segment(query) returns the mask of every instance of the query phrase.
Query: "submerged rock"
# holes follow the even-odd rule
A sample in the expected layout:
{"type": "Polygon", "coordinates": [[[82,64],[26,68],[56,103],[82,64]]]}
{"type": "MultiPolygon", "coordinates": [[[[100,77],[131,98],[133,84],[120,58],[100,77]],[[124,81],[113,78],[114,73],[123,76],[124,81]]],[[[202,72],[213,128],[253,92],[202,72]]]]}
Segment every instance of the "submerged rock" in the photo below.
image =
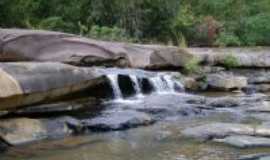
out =
{"type": "Polygon", "coordinates": [[[259,154],[254,154],[241,156],[241,157],[236,160],[269,160],[270,158],[270,154],[268,153],[263,153],[259,154]]]}
{"type": "Polygon", "coordinates": [[[107,111],[103,113],[102,114],[102,115],[92,119],[86,120],[82,120],[82,124],[89,129],[93,131],[98,131],[123,130],[139,126],[148,125],[153,123],[154,121],[151,117],[144,113],[135,111],[127,110],[114,110],[112,111],[107,111]]]}
{"type": "Polygon", "coordinates": [[[218,142],[227,144],[235,147],[244,148],[264,147],[270,147],[270,138],[259,137],[249,136],[238,135],[234,136],[229,136],[223,139],[214,139],[215,142],[218,142]]]}
{"type": "Polygon", "coordinates": [[[82,128],[81,123],[77,120],[73,118],[69,117],[60,117],[62,118],[50,119],[39,119],[19,118],[3,120],[0,123],[0,137],[6,142],[11,145],[19,145],[23,144],[37,141],[45,139],[50,139],[61,138],[70,135],[75,132],[81,128],[82,128]]]}
{"type": "Polygon", "coordinates": [[[255,131],[254,127],[248,125],[242,124],[224,123],[212,123],[210,124],[203,125],[196,127],[192,128],[188,128],[183,131],[182,134],[185,136],[199,139],[200,140],[211,140],[215,138],[222,138],[226,137],[230,135],[254,135],[255,131]]]}

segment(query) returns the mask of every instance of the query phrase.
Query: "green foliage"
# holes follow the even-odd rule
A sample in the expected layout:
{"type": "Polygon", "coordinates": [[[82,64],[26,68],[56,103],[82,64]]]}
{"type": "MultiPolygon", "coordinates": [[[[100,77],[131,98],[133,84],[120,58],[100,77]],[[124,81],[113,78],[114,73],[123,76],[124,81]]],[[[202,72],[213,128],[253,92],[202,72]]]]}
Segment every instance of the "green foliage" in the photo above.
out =
{"type": "Polygon", "coordinates": [[[268,14],[261,14],[247,18],[244,24],[244,29],[242,35],[241,33],[241,37],[246,45],[270,45],[270,13],[268,14]]]}
{"type": "Polygon", "coordinates": [[[72,33],[108,40],[114,40],[125,41],[130,39],[142,42],[158,42],[167,43],[172,42],[176,45],[183,46],[210,46],[214,45],[223,46],[256,45],[270,45],[270,0],[169,0],[0,0],[0,27],[11,28],[29,28],[62,31],[72,33]]]}
{"type": "Polygon", "coordinates": [[[227,69],[230,69],[235,68],[239,66],[239,63],[236,57],[234,56],[232,55],[234,54],[228,54],[225,58],[223,62],[223,66],[227,69]]]}
{"type": "Polygon", "coordinates": [[[194,73],[198,73],[200,69],[199,59],[197,58],[193,58],[187,62],[184,66],[184,69],[186,73],[190,74],[194,73]]]}
{"type": "Polygon", "coordinates": [[[222,47],[231,46],[240,46],[241,44],[241,42],[239,38],[235,35],[230,33],[222,32],[222,34],[221,32],[215,42],[215,45],[222,46],[222,47]]]}
{"type": "Polygon", "coordinates": [[[106,27],[92,26],[87,35],[89,37],[99,39],[113,41],[115,40],[120,41],[130,41],[128,42],[134,41],[129,37],[127,36],[126,31],[117,27],[110,28],[105,26],[106,27]]]}

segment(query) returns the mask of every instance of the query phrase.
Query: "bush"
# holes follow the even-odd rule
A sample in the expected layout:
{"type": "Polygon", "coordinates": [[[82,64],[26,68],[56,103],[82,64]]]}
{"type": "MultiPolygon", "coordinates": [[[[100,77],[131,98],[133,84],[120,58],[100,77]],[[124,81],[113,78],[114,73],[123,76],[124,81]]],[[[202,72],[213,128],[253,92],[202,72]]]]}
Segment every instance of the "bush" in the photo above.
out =
{"type": "Polygon", "coordinates": [[[260,14],[255,16],[249,17],[247,18],[244,24],[244,29],[242,34],[241,35],[242,39],[245,43],[245,44],[250,46],[261,45],[270,45],[270,23],[269,18],[270,20],[270,14],[260,14]]]}
{"type": "Polygon", "coordinates": [[[187,62],[184,66],[184,69],[186,73],[190,74],[194,73],[198,73],[200,69],[200,67],[199,63],[200,63],[198,58],[193,58],[187,62]]]}
{"type": "Polygon", "coordinates": [[[227,69],[230,69],[235,68],[239,66],[239,63],[236,57],[231,54],[230,54],[226,56],[223,62],[223,66],[227,69]]]}
{"type": "Polygon", "coordinates": [[[92,26],[88,33],[86,35],[91,38],[102,39],[102,40],[117,41],[126,41],[131,42],[135,40],[131,38],[128,35],[125,31],[126,30],[121,29],[117,27],[110,28],[108,27],[101,27],[94,25],[96,26],[92,26]]]}
{"type": "Polygon", "coordinates": [[[221,32],[215,42],[215,45],[224,47],[229,46],[240,46],[241,44],[241,42],[239,38],[235,35],[231,33],[222,32],[222,34],[221,32]]]}

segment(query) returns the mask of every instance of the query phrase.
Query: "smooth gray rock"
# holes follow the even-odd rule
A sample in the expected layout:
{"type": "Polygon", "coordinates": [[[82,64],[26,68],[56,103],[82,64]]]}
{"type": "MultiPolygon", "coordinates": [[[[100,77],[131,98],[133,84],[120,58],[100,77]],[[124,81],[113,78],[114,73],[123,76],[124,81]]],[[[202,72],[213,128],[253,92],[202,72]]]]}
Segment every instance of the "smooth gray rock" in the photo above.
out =
{"type": "Polygon", "coordinates": [[[114,110],[110,111],[106,111],[99,116],[95,117],[97,118],[82,120],[83,127],[84,126],[90,130],[95,131],[108,131],[119,130],[123,130],[140,126],[148,125],[153,123],[154,121],[150,116],[144,113],[130,110],[114,110]]]}
{"type": "Polygon", "coordinates": [[[0,63],[0,110],[11,110],[18,107],[29,105],[50,100],[51,99],[59,97],[76,92],[89,88],[106,81],[107,80],[97,72],[95,68],[81,68],[59,63],[49,62],[44,63],[36,62],[32,62],[28,63],[0,63]]]}
{"type": "Polygon", "coordinates": [[[123,130],[136,127],[139,126],[148,125],[154,122],[154,121],[151,117],[144,113],[130,110],[115,110],[109,111],[111,110],[107,111],[106,111],[99,116],[96,116],[98,117],[92,119],[82,120],[82,124],[90,130],[95,131],[108,131],[119,130],[123,130]]]}
{"type": "Polygon", "coordinates": [[[236,160],[269,160],[270,156],[270,154],[268,153],[263,153],[259,154],[254,154],[241,156],[241,157],[236,160]]]}
{"type": "Polygon", "coordinates": [[[270,140],[269,138],[259,137],[249,136],[245,136],[241,135],[239,136],[235,135],[237,136],[229,136],[223,139],[214,139],[215,142],[218,142],[227,144],[235,147],[242,148],[248,148],[265,147],[270,147],[270,140]]]}
{"type": "Polygon", "coordinates": [[[265,68],[270,67],[270,48],[268,47],[247,47],[243,48],[231,47],[229,48],[187,48],[186,50],[190,53],[191,53],[196,57],[203,63],[210,65],[215,65],[217,64],[224,65],[225,60],[229,57],[233,56],[236,61],[237,61],[238,65],[238,67],[242,67],[259,68],[257,67],[265,68]]]}
{"type": "Polygon", "coordinates": [[[182,134],[185,136],[199,139],[200,140],[211,140],[215,138],[222,138],[226,137],[230,135],[254,135],[255,131],[255,129],[251,126],[243,124],[223,123],[212,123],[210,124],[203,125],[196,127],[192,128],[188,128],[182,131],[182,134]]]}
{"type": "Polygon", "coordinates": [[[209,87],[210,88],[216,90],[223,90],[227,91],[233,89],[241,89],[247,87],[248,83],[247,82],[247,78],[242,76],[236,76],[232,74],[229,74],[224,72],[220,72],[220,73],[211,74],[207,75],[207,83],[209,87]]]}
{"type": "Polygon", "coordinates": [[[106,66],[110,67],[115,66],[125,67],[148,68],[154,69],[166,67],[180,67],[184,65],[186,61],[192,57],[186,50],[171,46],[151,45],[143,45],[126,43],[110,42],[100,41],[92,39],[89,39],[74,35],[62,33],[37,30],[9,29],[0,29],[0,36],[1,46],[0,61],[54,61],[83,66],[106,66]]]}
{"type": "Polygon", "coordinates": [[[66,119],[68,118],[63,119],[59,118],[54,120],[36,119],[22,118],[17,118],[13,119],[9,119],[3,120],[0,123],[0,137],[6,142],[11,145],[19,145],[32,142],[39,141],[44,139],[57,138],[67,136],[73,133],[73,130],[68,127],[68,123],[75,123],[71,121],[71,119],[66,119]]]}

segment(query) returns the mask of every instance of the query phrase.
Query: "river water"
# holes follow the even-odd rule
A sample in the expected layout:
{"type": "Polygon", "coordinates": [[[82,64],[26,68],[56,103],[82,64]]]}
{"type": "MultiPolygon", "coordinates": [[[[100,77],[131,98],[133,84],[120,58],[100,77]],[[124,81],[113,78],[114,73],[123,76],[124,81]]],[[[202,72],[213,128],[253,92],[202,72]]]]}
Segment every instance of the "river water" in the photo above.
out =
{"type": "MultiPolygon", "coordinates": [[[[160,78],[155,77],[150,79],[156,92],[149,95],[143,95],[140,87],[139,80],[134,76],[130,78],[135,88],[136,95],[128,99],[123,99],[121,90],[115,76],[110,76],[111,84],[114,91],[115,100],[110,100],[103,103],[104,111],[110,117],[115,117],[115,119],[110,119],[103,123],[113,124],[125,121],[114,114],[120,112],[131,114],[133,116],[131,111],[135,111],[135,119],[137,111],[142,112],[152,118],[154,123],[146,125],[137,125],[130,127],[119,128],[111,131],[102,132],[90,131],[86,134],[77,136],[67,137],[63,139],[53,140],[46,140],[36,143],[13,147],[0,154],[0,160],[233,160],[238,158],[243,155],[270,152],[270,148],[240,149],[219,143],[198,141],[194,139],[184,137],[180,132],[186,128],[214,122],[246,123],[251,124],[261,123],[261,121],[252,117],[244,115],[238,108],[231,108],[211,109],[204,103],[204,99],[210,98],[225,97],[239,98],[240,97],[254,97],[245,95],[241,93],[216,93],[218,92],[197,95],[184,93],[185,92],[178,93],[173,91],[174,84],[170,81],[170,77],[160,78]]],[[[102,116],[102,112],[97,117],[102,116]]]]}

